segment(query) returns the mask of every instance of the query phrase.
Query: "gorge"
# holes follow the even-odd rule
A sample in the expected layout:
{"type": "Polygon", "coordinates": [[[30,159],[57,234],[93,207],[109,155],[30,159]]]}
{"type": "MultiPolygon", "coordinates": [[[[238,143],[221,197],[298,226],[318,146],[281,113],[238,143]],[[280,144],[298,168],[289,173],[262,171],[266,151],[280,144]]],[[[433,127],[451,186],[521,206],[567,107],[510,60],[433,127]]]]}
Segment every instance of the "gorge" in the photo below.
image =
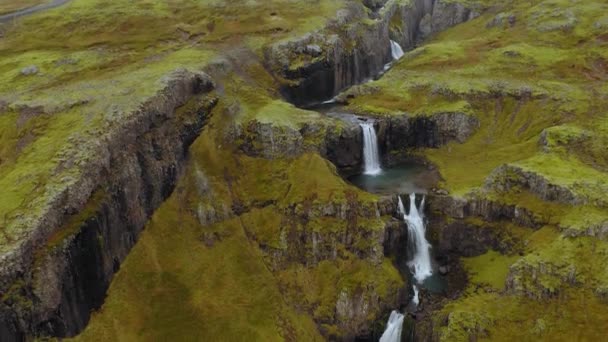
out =
{"type": "Polygon", "coordinates": [[[529,2],[426,0],[255,1],[226,2],[177,0],[172,2],[75,0],[0,24],[0,188],[0,341],[67,339],[90,341],[204,340],[317,341],[424,341],[601,339],[606,332],[608,281],[605,273],[608,175],[606,103],[606,4],[600,1],[537,0],[529,2]]]}

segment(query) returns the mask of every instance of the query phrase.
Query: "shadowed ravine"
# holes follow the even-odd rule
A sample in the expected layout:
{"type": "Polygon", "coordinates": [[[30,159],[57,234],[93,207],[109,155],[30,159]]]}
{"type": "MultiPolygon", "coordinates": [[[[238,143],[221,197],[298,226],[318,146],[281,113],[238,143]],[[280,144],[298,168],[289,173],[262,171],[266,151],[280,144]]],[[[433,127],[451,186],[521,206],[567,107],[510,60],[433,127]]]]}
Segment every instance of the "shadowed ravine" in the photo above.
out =
{"type": "MultiPolygon", "coordinates": [[[[61,8],[45,11],[68,1],[53,1],[0,16],[0,308],[0,342],[67,339],[78,341],[170,341],[187,339],[208,341],[352,341],[601,340],[607,333],[608,264],[607,139],[608,5],[598,0],[510,2],[491,0],[318,0],[218,1],[73,0],[61,8]]],[[[2,12],[18,8],[17,2],[0,5],[2,12]]],[[[41,2],[21,0],[22,7],[41,2]]]]}

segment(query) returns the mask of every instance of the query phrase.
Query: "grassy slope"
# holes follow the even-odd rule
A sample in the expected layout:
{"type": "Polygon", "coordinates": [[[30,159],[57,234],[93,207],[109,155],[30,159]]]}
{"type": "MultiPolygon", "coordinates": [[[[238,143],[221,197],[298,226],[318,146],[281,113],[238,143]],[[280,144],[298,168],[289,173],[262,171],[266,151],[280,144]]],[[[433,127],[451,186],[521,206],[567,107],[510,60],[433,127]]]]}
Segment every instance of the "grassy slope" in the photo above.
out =
{"type": "MultiPolygon", "coordinates": [[[[251,1],[95,1],[75,0],[63,7],[24,18],[2,29],[6,34],[0,45],[0,111],[0,185],[5,190],[0,200],[0,246],[7,249],[21,232],[13,230],[9,222],[24,210],[31,214],[54,182],[65,187],[65,175],[78,176],[78,168],[58,170],[63,155],[80,161],[74,151],[103,134],[160,87],[160,79],[175,68],[201,69],[219,57],[240,59],[238,71],[223,78],[222,100],[204,134],[192,146],[192,157],[176,191],[156,213],[113,282],[103,309],[96,313],[80,340],[317,340],[321,338],[312,318],[331,320],[339,293],[374,288],[382,297],[396,293],[403,281],[388,259],[379,265],[360,259],[340,247],[339,259],[314,267],[298,268],[297,263],[279,275],[269,271],[262,248],[285,249],[279,234],[286,219],[284,212],[303,203],[343,203],[348,198],[372,205],[377,198],[348,186],[337,174],[333,166],[316,154],[308,154],[296,160],[264,160],[244,156],[223,145],[231,125],[245,125],[252,120],[298,129],[306,121],[322,122],[316,113],[299,110],[272,95],[273,80],[258,63],[256,55],[263,44],[318,29],[344,5],[343,1],[251,1]],[[294,289],[305,289],[307,294],[297,310],[284,299],[294,289]],[[20,69],[35,64],[41,71],[34,76],[21,76],[20,69]],[[255,207],[238,217],[229,217],[234,206],[255,207]],[[312,273],[315,277],[300,277],[301,272],[312,273]],[[40,201],[26,207],[33,197],[40,201]],[[328,290],[326,284],[342,284],[328,290]]],[[[348,228],[336,220],[313,220],[306,229],[337,232],[348,228]]],[[[382,220],[360,221],[358,229],[376,230],[383,226],[382,220]]],[[[335,326],[325,325],[326,333],[338,334],[335,326]]]]}
{"type": "Polygon", "coordinates": [[[80,176],[79,162],[85,160],[98,139],[160,88],[163,76],[178,68],[200,69],[220,54],[242,46],[258,49],[263,43],[301,34],[322,26],[329,17],[333,18],[343,2],[320,0],[313,7],[306,1],[210,1],[123,1],[75,0],[58,8],[22,18],[3,27],[4,36],[0,43],[0,186],[4,190],[0,200],[0,250],[8,249],[22,234],[29,224],[15,225],[14,220],[33,216],[45,206],[48,196],[69,185],[69,180],[80,176]],[[35,75],[23,76],[20,70],[30,65],[36,65],[40,71],[35,75]]]}
{"type": "Polygon", "coordinates": [[[524,230],[520,238],[525,247],[523,256],[500,256],[494,252],[464,261],[472,283],[464,296],[446,307],[440,316],[446,318],[447,325],[440,330],[444,340],[467,340],[470,334],[494,340],[594,340],[606,333],[604,322],[608,316],[608,309],[603,302],[607,281],[605,269],[607,241],[597,237],[568,238],[561,232],[584,232],[608,222],[608,208],[604,199],[608,182],[607,153],[606,88],[608,55],[607,50],[606,2],[600,1],[572,1],[553,0],[503,4],[492,13],[438,35],[434,40],[409,53],[383,79],[361,87],[361,94],[349,103],[352,110],[390,115],[401,115],[406,112],[421,116],[445,111],[460,111],[476,116],[481,124],[479,131],[464,144],[452,143],[440,149],[423,151],[439,168],[444,179],[444,185],[452,194],[461,196],[484,189],[486,196],[498,201],[527,208],[551,225],[536,232],[524,230]],[[527,189],[517,187],[505,193],[486,181],[494,169],[505,164],[513,165],[569,190],[586,203],[576,206],[544,201],[527,189]],[[491,28],[486,26],[499,12],[517,17],[513,28],[506,22],[491,28]],[[513,295],[505,292],[506,277],[510,272],[516,282],[513,295]],[[523,292],[531,296],[539,299],[522,298],[523,292]]]}
{"type": "MultiPolygon", "coordinates": [[[[222,106],[215,111],[212,121],[191,148],[192,155],[185,174],[174,193],[156,213],[112,283],[106,302],[78,340],[237,340],[317,340],[321,338],[311,318],[332,319],[339,291],[354,291],[360,288],[377,287],[381,296],[388,296],[403,284],[400,276],[388,260],[377,266],[347,253],[335,261],[326,261],[316,266],[304,267],[296,263],[287,270],[273,274],[263,261],[268,257],[259,247],[282,250],[286,248],[281,232],[291,219],[284,210],[312,198],[319,202],[344,201],[344,192],[349,192],[364,201],[374,201],[374,197],[350,187],[337,175],[333,166],[315,154],[307,154],[292,161],[256,159],[235,153],[230,147],[221,147],[221,138],[229,121],[224,117],[226,108],[222,106]],[[222,217],[233,205],[257,206],[247,213],[212,225],[202,225],[199,220],[200,212],[213,212],[222,217]],[[214,240],[211,246],[205,244],[207,236],[214,240]],[[260,203],[277,203],[260,207],[260,203]]],[[[322,222],[318,230],[344,229],[340,222],[322,222]]],[[[327,326],[324,331],[335,333],[335,327],[327,326]]],[[[371,224],[365,229],[377,229],[371,224]]]]}

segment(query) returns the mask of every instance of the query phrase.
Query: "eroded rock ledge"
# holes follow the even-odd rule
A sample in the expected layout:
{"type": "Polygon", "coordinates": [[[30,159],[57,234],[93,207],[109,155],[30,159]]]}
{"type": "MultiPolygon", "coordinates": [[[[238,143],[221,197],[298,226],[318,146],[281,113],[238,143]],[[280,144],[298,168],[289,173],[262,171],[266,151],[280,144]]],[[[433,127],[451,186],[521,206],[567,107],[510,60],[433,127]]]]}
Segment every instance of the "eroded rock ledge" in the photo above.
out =
{"type": "Polygon", "coordinates": [[[112,277],[135,242],[147,219],[172,191],[187,154],[187,148],[199,134],[211,109],[218,100],[209,93],[215,85],[206,74],[178,71],[165,80],[165,86],[118,126],[101,138],[82,169],[81,178],[56,197],[36,223],[30,234],[18,248],[2,256],[0,291],[3,295],[0,305],[0,341],[21,340],[31,335],[71,336],[83,329],[89,319],[91,310],[100,307],[112,277]]]}
{"type": "Polygon", "coordinates": [[[282,92],[289,101],[297,105],[315,103],[330,99],[344,89],[374,77],[384,69],[385,65],[391,61],[390,40],[397,41],[405,51],[415,47],[417,43],[431,35],[478,16],[478,12],[459,3],[440,0],[413,0],[409,2],[391,0],[387,1],[369,1],[365,3],[373,12],[360,3],[354,1],[348,9],[339,11],[336,18],[323,31],[310,34],[295,40],[275,44],[265,50],[266,66],[282,79],[282,92]]]}
{"type": "Polygon", "coordinates": [[[334,123],[320,122],[316,124],[307,124],[299,129],[260,123],[255,121],[249,123],[232,138],[242,151],[249,155],[271,159],[276,158],[293,157],[308,151],[316,151],[336,165],[341,172],[346,174],[359,172],[362,164],[362,152],[363,144],[361,128],[358,124],[360,120],[373,120],[385,165],[393,165],[403,161],[412,149],[421,148],[436,148],[452,141],[463,142],[475,132],[479,126],[478,119],[468,114],[455,112],[446,112],[425,116],[405,115],[373,118],[348,114],[336,114],[334,123]]]}

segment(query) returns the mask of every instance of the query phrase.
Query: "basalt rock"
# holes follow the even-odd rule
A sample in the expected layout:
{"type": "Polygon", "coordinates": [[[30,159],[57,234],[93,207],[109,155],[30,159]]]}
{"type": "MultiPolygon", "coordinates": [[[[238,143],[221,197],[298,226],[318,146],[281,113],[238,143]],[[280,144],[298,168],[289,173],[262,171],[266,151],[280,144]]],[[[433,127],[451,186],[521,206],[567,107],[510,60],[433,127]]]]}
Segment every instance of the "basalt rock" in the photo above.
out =
{"type": "Polygon", "coordinates": [[[463,219],[469,217],[477,217],[489,222],[494,222],[504,220],[513,222],[521,226],[537,229],[547,223],[530,211],[516,205],[510,205],[491,200],[486,198],[482,195],[474,195],[467,198],[461,198],[449,196],[429,196],[429,211],[447,216],[454,219],[463,219]]]}
{"type": "Polygon", "coordinates": [[[493,171],[487,179],[485,186],[486,188],[498,191],[508,191],[515,187],[520,186],[529,190],[543,200],[573,205],[578,205],[587,203],[586,199],[578,195],[568,187],[550,182],[547,178],[535,172],[525,170],[520,167],[512,165],[503,165],[493,171]]]}
{"type": "Polygon", "coordinates": [[[407,4],[402,4],[397,1],[367,1],[365,5],[378,11],[373,13],[371,22],[364,4],[353,2],[349,8],[339,11],[337,19],[329,23],[325,30],[289,41],[276,44],[265,49],[264,55],[267,67],[283,81],[282,92],[289,101],[297,105],[302,105],[321,102],[331,98],[346,88],[377,76],[391,60],[390,39],[396,40],[406,50],[412,49],[418,42],[432,34],[475,17],[477,13],[455,2],[424,0],[415,0],[407,4]],[[313,52],[307,47],[312,45],[320,47],[313,52]]]}
{"type": "Polygon", "coordinates": [[[506,282],[506,288],[510,293],[514,293],[537,299],[549,298],[557,295],[561,291],[562,287],[569,285],[571,286],[577,284],[577,270],[575,265],[565,263],[559,264],[544,260],[529,260],[525,259],[521,259],[511,266],[506,282]]]}
{"type": "MultiPolygon", "coordinates": [[[[462,144],[467,139],[476,131],[479,126],[479,121],[473,116],[457,112],[447,112],[445,113],[438,113],[428,116],[415,116],[405,115],[390,117],[386,120],[382,119],[379,120],[379,138],[381,142],[382,149],[387,152],[404,151],[414,148],[437,148],[452,141],[456,141],[462,144]]],[[[392,157],[390,153],[386,153],[386,157],[392,157]]],[[[396,163],[394,161],[388,163],[396,163]]]]}
{"type": "Polygon", "coordinates": [[[49,206],[38,223],[40,227],[16,250],[2,256],[0,291],[4,294],[0,306],[0,341],[14,341],[35,336],[73,336],[83,329],[89,319],[91,311],[100,307],[112,277],[135,242],[150,215],[172,192],[186,156],[188,147],[199,134],[211,109],[218,100],[208,94],[213,88],[213,82],[204,74],[180,71],[165,80],[165,87],[99,141],[87,162],[82,165],[82,177],[55,202],[49,206]]]}

